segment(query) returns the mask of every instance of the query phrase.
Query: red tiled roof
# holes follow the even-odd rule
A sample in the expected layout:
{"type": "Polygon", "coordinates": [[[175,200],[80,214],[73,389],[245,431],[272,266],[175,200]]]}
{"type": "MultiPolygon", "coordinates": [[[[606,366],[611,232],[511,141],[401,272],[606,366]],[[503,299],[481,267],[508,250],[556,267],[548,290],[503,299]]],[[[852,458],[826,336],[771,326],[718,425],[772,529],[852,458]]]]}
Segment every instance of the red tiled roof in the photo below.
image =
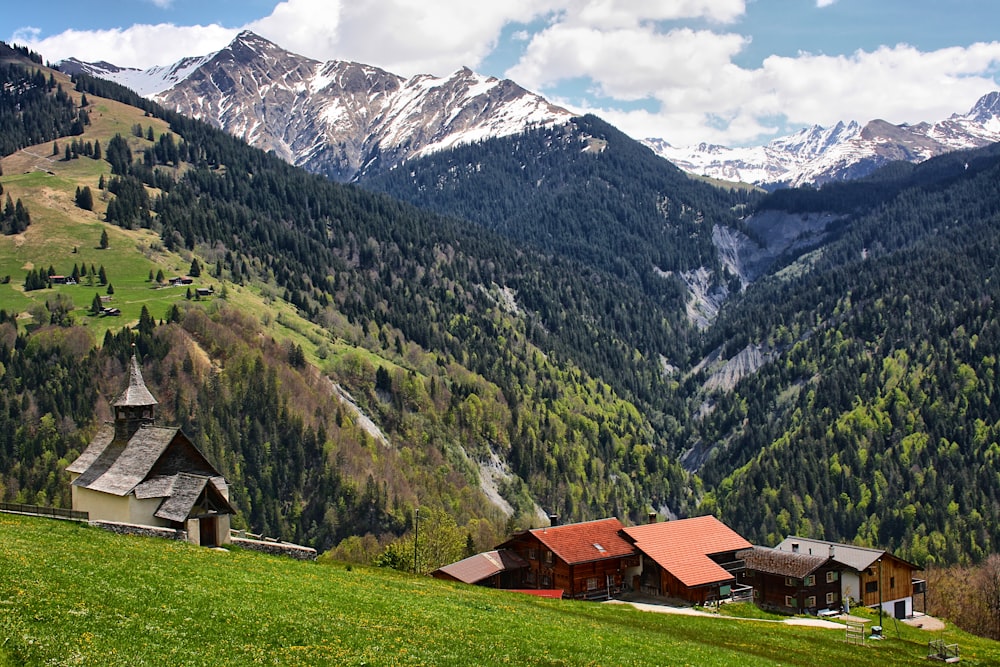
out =
{"type": "Polygon", "coordinates": [[[630,556],[635,553],[634,547],[619,534],[623,526],[617,518],[599,520],[544,528],[533,529],[529,532],[557,556],[568,564],[586,563],[605,559],[630,556]]]}
{"type": "Polygon", "coordinates": [[[733,575],[710,559],[709,555],[750,548],[750,543],[712,515],[695,518],[636,526],[624,529],[625,533],[635,541],[635,547],[649,557],[688,587],[694,587],[734,579],[733,575]]]}

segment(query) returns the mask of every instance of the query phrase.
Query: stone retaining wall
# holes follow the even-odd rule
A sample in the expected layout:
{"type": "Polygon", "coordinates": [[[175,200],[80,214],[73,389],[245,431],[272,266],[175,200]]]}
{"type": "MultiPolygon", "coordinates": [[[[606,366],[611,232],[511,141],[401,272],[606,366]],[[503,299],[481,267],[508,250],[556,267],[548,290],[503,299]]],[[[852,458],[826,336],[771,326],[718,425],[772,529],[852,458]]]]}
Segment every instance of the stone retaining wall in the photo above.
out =
{"type": "Polygon", "coordinates": [[[167,539],[182,541],[187,541],[187,531],[140,525],[98,520],[88,522],[93,526],[115,533],[126,535],[133,535],[147,537],[157,537],[167,539]]]}
{"type": "Polygon", "coordinates": [[[231,540],[232,544],[235,546],[268,554],[275,555],[285,556],[300,560],[315,560],[317,556],[316,550],[312,548],[290,543],[255,540],[233,536],[231,540]]]}

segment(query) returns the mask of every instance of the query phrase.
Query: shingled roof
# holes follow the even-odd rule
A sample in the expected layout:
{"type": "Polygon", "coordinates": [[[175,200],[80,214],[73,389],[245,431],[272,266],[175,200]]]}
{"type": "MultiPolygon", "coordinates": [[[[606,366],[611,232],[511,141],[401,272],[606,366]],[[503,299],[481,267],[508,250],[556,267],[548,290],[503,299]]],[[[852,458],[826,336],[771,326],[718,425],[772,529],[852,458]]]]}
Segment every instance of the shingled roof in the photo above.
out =
{"type": "Polygon", "coordinates": [[[774,548],[783,551],[793,551],[797,548],[802,553],[808,553],[832,556],[834,560],[845,565],[860,573],[875,564],[879,559],[888,556],[908,565],[915,569],[920,569],[918,566],[895,556],[883,549],[864,547],[815,539],[789,536],[774,548]]]}
{"type": "Polygon", "coordinates": [[[617,517],[586,522],[534,529],[528,531],[557,556],[568,564],[586,563],[611,558],[633,556],[635,548],[619,535],[623,527],[617,517]]]}
{"type": "Polygon", "coordinates": [[[734,575],[712,560],[709,556],[752,547],[748,541],[713,516],[709,515],[700,517],[624,528],[624,533],[635,542],[635,547],[688,587],[700,586],[734,579],[734,575]]]}
{"type": "Polygon", "coordinates": [[[218,512],[234,514],[235,511],[218,490],[209,477],[184,473],[179,473],[172,477],[172,485],[164,500],[153,516],[173,521],[181,522],[191,515],[193,509],[205,492],[205,502],[218,512]]]}
{"type": "Polygon", "coordinates": [[[744,550],[737,553],[737,557],[745,561],[747,569],[765,573],[801,579],[811,574],[831,560],[828,556],[789,552],[760,546],[755,546],[750,549],[744,550]]]}
{"type": "Polygon", "coordinates": [[[129,381],[128,385],[115,401],[112,403],[113,407],[129,407],[152,406],[158,403],[149,391],[145,384],[137,357],[133,354],[130,364],[129,381]]]}

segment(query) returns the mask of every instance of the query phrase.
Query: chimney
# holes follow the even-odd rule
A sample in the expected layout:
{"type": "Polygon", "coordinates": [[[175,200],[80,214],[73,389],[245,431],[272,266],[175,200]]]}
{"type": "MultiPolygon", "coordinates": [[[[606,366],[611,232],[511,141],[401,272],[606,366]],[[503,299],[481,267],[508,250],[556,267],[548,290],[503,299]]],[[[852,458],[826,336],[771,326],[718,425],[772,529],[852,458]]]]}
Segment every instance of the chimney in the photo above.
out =
{"type": "Polygon", "coordinates": [[[795,542],[794,541],[791,545],[792,551],[794,553],[799,553],[799,543],[795,542]]]}
{"type": "Polygon", "coordinates": [[[557,514],[549,514],[548,517],[550,522],[550,526],[558,526],[559,524],[559,515],[557,514]]]}
{"type": "Polygon", "coordinates": [[[649,512],[648,515],[648,522],[649,524],[653,524],[657,523],[657,516],[656,512],[649,512]]]}
{"type": "Polygon", "coordinates": [[[831,544],[829,547],[829,556],[831,559],[835,557],[835,546],[831,544]]]}

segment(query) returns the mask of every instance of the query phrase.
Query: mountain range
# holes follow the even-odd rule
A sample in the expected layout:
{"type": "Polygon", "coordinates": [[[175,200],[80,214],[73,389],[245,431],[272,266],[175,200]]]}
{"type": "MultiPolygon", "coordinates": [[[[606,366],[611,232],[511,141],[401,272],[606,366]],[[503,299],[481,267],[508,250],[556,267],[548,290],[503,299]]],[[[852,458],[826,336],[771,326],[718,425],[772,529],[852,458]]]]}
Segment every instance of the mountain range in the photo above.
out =
{"type": "Polygon", "coordinates": [[[463,68],[444,78],[422,75],[406,79],[373,66],[343,61],[320,62],[287,51],[252,32],[243,32],[221,51],[202,57],[186,58],[173,65],[142,70],[120,68],[108,63],[85,63],[72,59],[63,61],[59,68],[70,74],[81,72],[117,82],[186,116],[201,119],[291,163],[339,181],[352,181],[365,174],[389,168],[407,159],[461,144],[518,133],[529,127],[551,125],[566,122],[574,115],[509,81],[485,77],[463,68]]]}
{"type": "Polygon", "coordinates": [[[691,173],[724,180],[752,183],[768,188],[808,185],[820,186],[826,183],[860,178],[893,161],[920,162],[951,151],[981,147],[1000,140],[1000,92],[991,92],[980,99],[967,113],[957,114],[938,122],[894,125],[883,120],[872,120],[863,126],[854,121],[840,122],[829,128],[815,125],[785,137],[777,138],[762,146],[734,148],[704,143],[685,147],[676,147],[660,139],[645,139],[644,143],[658,154],[691,173]]]}
{"type": "MultiPolygon", "coordinates": [[[[444,78],[421,74],[408,79],[369,65],[343,61],[321,62],[292,53],[251,32],[244,32],[218,52],[144,70],[66,59],[59,66],[68,74],[83,73],[112,80],[187,116],[202,119],[291,163],[340,181],[352,181],[387,170],[406,160],[459,145],[518,133],[527,128],[563,124],[575,115],[510,81],[485,77],[463,68],[444,78]]],[[[894,125],[883,120],[839,122],[832,127],[812,126],[760,146],[730,147],[704,143],[680,147],[652,137],[642,141],[656,153],[689,173],[730,181],[751,183],[770,189],[808,184],[816,185],[862,177],[891,161],[919,162],[950,151],[984,146],[1000,140],[1000,92],[984,95],[971,110],[938,122],[894,125]]]]}
{"type": "MultiPolygon", "coordinates": [[[[135,336],[165,409],[220,462],[251,527],[325,547],[369,534],[385,543],[411,526],[414,505],[443,507],[472,534],[483,535],[533,520],[540,508],[575,520],[614,515],[640,521],[651,508],[667,516],[712,513],[761,544],[799,534],[887,547],[918,563],[977,561],[1000,545],[996,475],[1000,453],[1000,403],[995,395],[1000,323],[1000,157],[997,146],[949,153],[915,165],[899,161],[857,180],[765,193],[711,185],[691,177],[596,117],[581,117],[408,157],[405,168],[353,171],[358,187],[330,182],[105,80],[8,69],[1,120],[25,131],[3,160],[2,186],[32,214],[28,229],[0,237],[0,259],[11,278],[0,291],[2,344],[0,469],[7,498],[55,498],[61,493],[58,462],[96,420],[93,376],[112,384],[115,365],[135,336]],[[29,290],[24,267],[54,264],[49,276],[81,261],[110,267],[123,324],[139,322],[135,335],[83,310],[64,297],[92,298],[86,287],[58,285],[29,290]],[[196,258],[218,290],[203,303],[158,287],[156,273],[183,274],[196,258]],[[91,211],[75,203],[74,188],[98,188],[91,211]],[[94,331],[109,331],[100,349],[90,347],[94,331]],[[109,250],[97,246],[102,230],[112,236],[109,250]],[[707,305],[690,313],[695,291],[707,305]]],[[[214,71],[215,83],[251,75],[239,68],[214,71]]]]}

